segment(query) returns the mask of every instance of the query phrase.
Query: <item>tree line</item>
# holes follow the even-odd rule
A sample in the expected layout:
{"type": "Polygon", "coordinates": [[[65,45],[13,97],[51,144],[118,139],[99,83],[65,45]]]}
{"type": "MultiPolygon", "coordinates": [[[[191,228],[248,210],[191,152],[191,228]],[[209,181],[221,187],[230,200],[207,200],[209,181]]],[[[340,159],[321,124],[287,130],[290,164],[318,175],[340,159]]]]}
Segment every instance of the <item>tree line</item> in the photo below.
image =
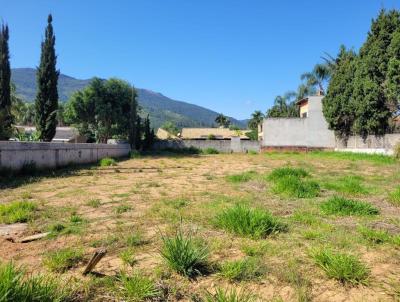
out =
{"type": "Polygon", "coordinates": [[[60,72],[56,69],[57,59],[55,48],[56,39],[52,23],[53,19],[51,13],[47,20],[44,39],[41,44],[41,51],[40,62],[36,72],[37,90],[34,104],[27,104],[17,96],[15,87],[11,82],[11,72],[9,46],[9,29],[7,24],[2,24],[0,34],[0,140],[8,140],[17,134],[14,126],[17,122],[24,124],[34,124],[36,128],[36,136],[39,141],[49,142],[55,137],[57,124],[67,124],[75,126],[81,135],[87,136],[89,142],[96,142],[105,143],[111,138],[128,139],[132,148],[145,150],[150,148],[155,138],[154,131],[151,127],[149,116],[142,118],[142,113],[137,101],[137,94],[135,88],[126,81],[114,78],[106,80],[95,78],[86,88],[73,94],[68,102],[64,105],[59,103],[57,85],[60,72]]]}

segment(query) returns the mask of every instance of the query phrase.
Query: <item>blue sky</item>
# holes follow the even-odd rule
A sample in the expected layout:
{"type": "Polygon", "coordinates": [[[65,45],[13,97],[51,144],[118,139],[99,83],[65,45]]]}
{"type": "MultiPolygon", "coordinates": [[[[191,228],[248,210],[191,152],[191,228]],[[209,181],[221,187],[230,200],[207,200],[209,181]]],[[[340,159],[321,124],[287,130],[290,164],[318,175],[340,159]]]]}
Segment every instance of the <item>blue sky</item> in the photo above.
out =
{"type": "Polygon", "coordinates": [[[122,0],[115,1],[96,0],[0,0],[1,7],[0,16],[10,26],[11,67],[34,67],[38,64],[41,42],[48,12],[52,12],[57,40],[58,67],[62,73],[78,78],[103,77],[119,77],[132,83],[137,87],[151,89],[172,98],[200,105],[237,118],[247,118],[256,108],[264,111],[271,106],[276,95],[296,89],[299,84],[301,73],[310,70],[324,52],[336,54],[341,44],[358,49],[365,39],[372,19],[376,16],[380,8],[400,8],[400,0],[305,0],[301,1],[235,0],[122,0]]]}

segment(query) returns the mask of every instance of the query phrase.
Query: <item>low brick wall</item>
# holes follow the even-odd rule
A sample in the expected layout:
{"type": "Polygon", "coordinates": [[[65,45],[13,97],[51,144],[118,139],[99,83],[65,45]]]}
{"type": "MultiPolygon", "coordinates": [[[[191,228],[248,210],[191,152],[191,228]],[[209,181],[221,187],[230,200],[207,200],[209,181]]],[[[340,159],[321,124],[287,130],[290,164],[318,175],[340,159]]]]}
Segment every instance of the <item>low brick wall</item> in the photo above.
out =
{"type": "Polygon", "coordinates": [[[17,170],[21,169],[26,164],[34,163],[37,168],[55,168],[75,164],[94,163],[105,157],[111,157],[116,158],[128,156],[130,151],[130,146],[126,144],[108,145],[110,144],[64,143],[27,142],[0,142],[0,168],[6,169],[17,170]]]}
{"type": "Polygon", "coordinates": [[[229,140],[161,140],[156,142],[153,147],[154,150],[160,150],[168,148],[179,149],[193,147],[201,150],[209,148],[217,149],[221,153],[246,153],[250,151],[260,152],[260,144],[258,141],[242,140],[233,138],[235,139],[229,140]]]}

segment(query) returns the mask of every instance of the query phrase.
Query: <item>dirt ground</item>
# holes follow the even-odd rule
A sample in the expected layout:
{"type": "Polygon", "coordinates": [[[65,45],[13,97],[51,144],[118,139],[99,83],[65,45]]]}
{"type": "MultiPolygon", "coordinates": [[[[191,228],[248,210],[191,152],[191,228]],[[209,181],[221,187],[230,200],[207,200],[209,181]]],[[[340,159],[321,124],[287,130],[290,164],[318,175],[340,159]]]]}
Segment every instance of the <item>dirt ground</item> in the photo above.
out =
{"type": "Polygon", "coordinates": [[[400,235],[400,207],[389,202],[387,195],[400,185],[400,167],[398,163],[387,164],[364,160],[358,161],[303,154],[231,154],[223,155],[169,156],[145,157],[121,161],[114,167],[89,167],[45,177],[39,177],[14,185],[5,184],[1,190],[0,203],[6,203],[17,200],[31,200],[39,206],[33,220],[24,228],[16,228],[8,234],[0,231],[0,259],[4,262],[11,260],[34,273],[48,273],[48,269],[42,263],[47,252],[67,247],[82,248],[85,260],[62,274],[62,278],[81,284],[87,300],[106,301],[118,300],[95,281],[105,276],[113,276],[122,271],[140,271],[168,289],[168,301],[194,301],[206,291],[217,287],[245,289],[257,295],[260,301],[400,301],[400,246],[391,244],[373,244],[362,238],[358,231],[358,226],[368,226],[386,230],[394,235],[400,235]],[[193,232],[206,242],[210,250],[210,262],[216,264],[245,257],[242,246],[266,244],[265,251],[261,258],[267,269],[264,276],[256,280],[237,282],[228,282],[217,271],[191,280],[168,270],[160,255],[163,235],[172,233],[178,228],[193,232]],[[218,211],[238,201],[243,200],[253,206],[265,208],[288,224],[288,232],[272,236],[262,240],[253,240],[234,235],[217,228],[213,223],[213,218],[218,211]],[[321,186],[320,196],[313,198],[286,198],[271,192],[269,182],[259,178],[241,183],[230,183],[225,176],[254,170],[259,175],[268,175],[273,169],[287,165],[304,167],[321,186]],[[337,192],[326,188],[325,183],[347,175],[359,175],[368,192],[351,197],[358,200],[368,201],[380,210],[380,215],[372,217],[347,217],[327,216],[320,213],[319,204],[337,192]],[[310,249],[322,246],[327,246],[356,255],[371,269],[368,284],[352,286],[330,279],[315,263],[310,255],[310,249]],[[68,226],[70,215],[78,215],[84,219],[78,229],[70,232],[27,243],[12,243],[8,237],[16,239],[29,235],[50,231],[57,222],[68,226]],[[121,258],[121,252],[129,249],[124,238],[135,232],[142,236],[143,244],[133,247],[135,264],[129,267],[121,258]],[[94,269],[99,274],[83,277],[81,273],[93,252],[100,247],[107,247],[107,254],[94,269]],[[318,223],[308,223],[295,218],[298,213],[311,213],[318,223]],[[99,200],[99,205],[93,207],[92,200],[99,200]]]}

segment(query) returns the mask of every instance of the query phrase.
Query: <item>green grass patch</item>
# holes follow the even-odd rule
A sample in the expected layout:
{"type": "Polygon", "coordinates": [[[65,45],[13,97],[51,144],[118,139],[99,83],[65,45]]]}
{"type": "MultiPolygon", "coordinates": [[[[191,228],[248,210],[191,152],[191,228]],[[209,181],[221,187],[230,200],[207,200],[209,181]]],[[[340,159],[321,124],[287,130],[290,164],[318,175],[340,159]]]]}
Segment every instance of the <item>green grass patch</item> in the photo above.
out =
{"type": "Polygon", "coordinates": [[[259,258],[252,257],[248,257],[240,260],[228,261],[223,263],[220,268],[220,275],[224,278],[230,281],[248,281],[257,279],[265,275],[266,271],[266,268],[259,258]]]}
{"type": "Polygon", "coordinates": [[[24,223],[29,221],[33,219],[35,210],[38,208],[35,203],[28,201],[14,201],[10,203],[0,204],[0,223],[10,224],[15,223],[24,223]]]}
{"type": "Polygon", "coordinates": [[[320,192],[320,187],[318,183],[314,181],[301,179],[295,176],[287,176],[278,179],[274,183],[272,190],[273,193],[289,198],[310,198],[317,197],[320,192]]]}
{"type": "Polygon", "coordinates": [[[126,240],[126,244],[131,247],[136,247],[141,246],[147,243],[148,241],[144,239],[142,232],[136,230],[127,235],[126,240]]]}
{"type": "Polygon", "coordinates": [[[117,164],[116,160],[112,158],[107,157],[102,159],[101,159],[99,163],[100,166],[102,167],[113,166],[117,166],[117,164]]]}
{"type": "Polygon", "coordinates": [[[45,256],[43,261],[45,266],[51,271],[55,272],[62,273],[74,267],[83,260],[83,251],[80,249],[69,248],[61,249],[47,253],[45,256]]]}
{"type": "Polygon", "coordinates": [[[400,186],[398,187],[394,190],[394,191],[389,194],[389,201],[395,205],[396,205],[400,206],[400,186]]]}
{"type": "Polygon", "coordinates": [[[237,174],[229,175],[225,178],[230,182],[235,183],[247,182],[254,178],[257,174],[255,171],[248,171],[246,172],[241,173],[237,174]]]}
{"type": "Polygon", "coordinates": [[[219,154],[219,151],[217,149],[209,147],[209,148],[202,149],[201,153],[204,154],[219,154]]]}
{"type": "Polygon", "coordinates": [[[372,162],[376,164],[394,164],[399,161],[394,157],[380,154],[369,154],[361,153],[343,152],[317,151],[313,151],[306,154],[311,157],[324,158],[343,160],[358,161],[362,160],[372,162]]]}
{"type": "Polygon", "coordinates": [[[317,265],[321,267],[325,272],[329,278],[335,279],[343,283],[346,283],[354,285],[361,284],[366,284],[368,280],[369,274],[369,270],[358,258],[353,255],[346,254],[342,253],[337,253],[332,251],[328,249],[322,249],[318,250],[314,250],[312,253],[312,256],[317,265]]]}
{"type": "Polygon", "coordinates": [[[119,288],[123,299],[126,301],[145,301],[157,298],[161,293],[159,289],[155,285],[154,281],[139,272],[135,272],[130,275],[123,273],[119,276],[118,280],[120,284],[119,288]]]}
{"type": "Polygon", "coordinates": [[[85,205],[95,208],[99,208],[101,206],[101,202],[100,199],[91,199],[85,203],[87,204],[85,205]]]}
{"type": "Polygon", "coordinates": [[[175,199],[170,199],[162,201],[168,206],[173,208],[174,209],[178,210],[187,206],[191,202],[187,199],[183,198],[179,198],[175,199]]]}
{"type": "Polygon", "coordinates": [[[380,244],[389,243],[400,246],[400,235],[393,235],[388,232],[389,231],[383,230],[377,230],[366,227],[361,227],[358,229],[363,238],[365,239],[369,242],[375,244],[380,244]]]}
{"type": "Polygon", "coordinates": [[[120,205],[116,207],[115,208],[114,210],[116,214],[121,214],[132,210],[132,207],[128,205],[120,205]]]}
{"type": "Polygon", "coordinates": [[[161,252],[162,257],[170,268],[180,274],[188,277],[192,277],[207,272],[208,266],[208,261],[209,253],[208,249],[203,242],[195,239],[192,234],[184,235],[182,231],[179,229],[173,237],[162,236],[163,246],[161,252]]]}
{"type": "Polygon", "coordinates": [[[66,287],[61,285],[57,280],[51,277],[39,275],[35,276],[26,274],[25,270],[17,267],[11,262],[6,264],[0,262],[0,301],[5,302],[23,301],[42,302],[65,301],[72,300],[72,291],[66,287]]]}
{"type": "Polygon", "coordinates": [[[246,205],[237,204],[233,207],[226,209],[216,216],[216,225],[230,232],[242,236],[249,237],[256,239],[264,238],[271,234],[282,232],[287,230],[287,225],[283,223],[267,211],[256,208],[251,208],[246,205]]]}
{"type": "Polygon", "coordinates": [[[265,255],[269,249],[270,247],[268,243],[263,241],[259,242],[255,242],[254,241],[243,244],[241,247],[241,251],[247,255],[247,256],[254,257],[261,257],[265,255]]]}
{"type": "Polygon", "coordinates": [[[271,181],[275,181],[279,180],[283,178],[290,177],[303,178],[309,176],[309,174],[305,169],[301,168],[285,167],[280,167],[282,168],[277,168],[272,171],[267,177],[267,179],[271,181]]]}
{"type": "Polygon", "coordinates": [[[252,302],[256,301],[256,297],[252,294],[246,290],[242,289],[243,290],[238,290],[233,288],[229,290],[227,289],[217,288],[214,294],[213,294],[209,292],[206,293],[205,301],[208,302],[252,302]]]}
{"type": "Polygon", "coordinates": [[[302,224],[311,226],[320,224],[321,222],[320,218],[316,215],[312,213],[299,210],[295,212],[294,212],[292,216],[290,218],[291,220],[302,224]]]}
{"type": "Polygon", "coordinates": [[[369,203],[360,201],[353,200],[337,196],[335,196],[330,198],[326,201],[320,206],[323,213],[330,215],[349,216],[368,216],[375,215],[379,214],[379,210],[375,207],[369,203]]]}
{"type": "Polygon", "coordinates": [[[121,252],[120,252],[119,256],[123,263],[132,267],[133,267],[136,262],[135,255],[133,249],[126,249],[121,252]]]}
{"type": "Polygon", "coordinates": [[[324,187],[329,190],[333,190],[337,192],[346,194],[351,195],[361,195],[366,194],[370,191],[363,185],[362,181],[363,181],[362,177],[353,175],[348,175],[350,176],[345,176],[334,181],[332,181],[325,183],[324,187]]]}

